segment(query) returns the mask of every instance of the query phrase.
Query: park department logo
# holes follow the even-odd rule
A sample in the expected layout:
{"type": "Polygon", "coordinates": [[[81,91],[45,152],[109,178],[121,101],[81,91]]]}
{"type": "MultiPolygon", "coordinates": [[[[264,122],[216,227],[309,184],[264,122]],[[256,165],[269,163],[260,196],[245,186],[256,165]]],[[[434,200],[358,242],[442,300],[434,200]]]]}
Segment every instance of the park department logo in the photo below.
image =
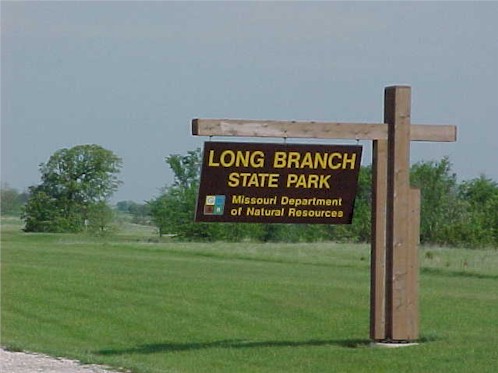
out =
{"type": "Polygon", "coordinates": [[[225,202],[225,195],[207,195],[205,200],[204,209],[204,215],[223,215],[224,208],[225,202]]]}

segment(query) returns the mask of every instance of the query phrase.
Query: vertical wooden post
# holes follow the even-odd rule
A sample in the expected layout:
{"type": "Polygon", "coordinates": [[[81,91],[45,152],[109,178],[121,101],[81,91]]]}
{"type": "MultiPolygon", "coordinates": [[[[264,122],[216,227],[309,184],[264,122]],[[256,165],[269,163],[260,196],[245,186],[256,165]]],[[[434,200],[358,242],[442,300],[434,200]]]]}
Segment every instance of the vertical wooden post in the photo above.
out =
{"type": "Polygon", "coordinates": [[[372,226],[371,231],[371,285],[370,328],[370,338],[374,340],[382,340],[386,339],[385,319],[386,263],[386,212],[387,190],[387,140],[373,140],[372,169],[372,217],[371,222],[372,226]]]}
{"type": "Polygon", "coordinates": [[[408,278],[407,285],[407,334],[406,339],[413,340],[418,339],[419,335],[419,305],[418,301],[419,297],[419,268],[418,247],[420,236],[420,197],[421,199],[420,189],[411,188],[410,191],[409,206],[410,220],[410,225],[408,253],[408,270],[407,274],[408,278]]]}
{"type": "Polygon", "coordinates": [[[385,106],[384,119],[388,126],[388,158],[386,242],[386,338],[393,341],[402,341],[416,338],[409,329],[409,315],[408,308],[409,300],[414,298],[407,293],[411,288],[408,284],[409,278],[408,274],[410,241],[410,205],[409,168],[411,87],[399,86],[385,88],[385,106]]]}

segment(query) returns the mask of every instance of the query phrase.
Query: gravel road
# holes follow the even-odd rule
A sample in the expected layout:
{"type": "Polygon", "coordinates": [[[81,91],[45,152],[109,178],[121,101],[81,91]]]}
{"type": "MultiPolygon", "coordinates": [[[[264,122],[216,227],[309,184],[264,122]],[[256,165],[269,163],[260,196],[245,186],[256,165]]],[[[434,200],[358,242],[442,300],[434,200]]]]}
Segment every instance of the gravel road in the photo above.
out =
{"type": "Polygon", "coordinates": [[[76,361],[62,358],[55,358],[40,354],[20,352],[11,352],[0,348],[0,372],[3,373],[116,373],[101,366],[93,365],[84,365],[76,361]]]}

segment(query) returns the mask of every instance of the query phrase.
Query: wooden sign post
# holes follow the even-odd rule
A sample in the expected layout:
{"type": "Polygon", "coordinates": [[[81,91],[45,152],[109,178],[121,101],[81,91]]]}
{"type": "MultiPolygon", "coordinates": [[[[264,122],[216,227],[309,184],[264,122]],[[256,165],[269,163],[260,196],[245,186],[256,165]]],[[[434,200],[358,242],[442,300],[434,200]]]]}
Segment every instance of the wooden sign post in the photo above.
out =
{"type": "Polygon", "coordinates": [[[265,137],[373,140],[372,189],[371,287],[370,338],[375,341],[398,343],[416,341],[419,336],[418,283],[419,266],[417,249],[419,237],[420,211],[420,191],[410,188],[409,180],[410,160],[410,141],[429,141],[452,142],[456,141],[456,127],[451,125],[421,125],[411,124],[411,89],[407,86],[394,86],[385,88],[384,107],[384,123],[352,123],[212,119],[193,119],[192,124],[192,135],[209,136],[265,137]]]}

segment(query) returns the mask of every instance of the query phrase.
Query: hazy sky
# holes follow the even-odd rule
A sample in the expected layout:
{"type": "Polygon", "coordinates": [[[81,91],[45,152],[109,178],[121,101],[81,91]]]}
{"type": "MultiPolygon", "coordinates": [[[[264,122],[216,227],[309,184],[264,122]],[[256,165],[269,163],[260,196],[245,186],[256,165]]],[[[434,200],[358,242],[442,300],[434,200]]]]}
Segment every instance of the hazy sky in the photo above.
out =
{"type": "MultiPolygon", "coordinates": [[[[59,148],[95,143],[113,151],[123,159],[121,178],[124,183],[113,199],[143,201],[158,195],[160,187],[172,182],[172,174],[163,159],[170,154],[183,154],[200,146],[207,139],[191,135],[190,122],[192,118],[226,118],[381,122],[383,118],[383,92],[385,86],[401,84],[412,86],[412,123],[453,124],[458,126],[458,143],[412,143],[411,161],[438,160],[448,155],[460,180],[478,177],[482,172],[498,182],[498,2],[127,2],[15,2],[1,1],[1,181],[21,190],[40,181],[38,166],[59,148]]],[[[370,164],[370,142],[361,142],[365,146],[363,164],[370,164]]]]}

